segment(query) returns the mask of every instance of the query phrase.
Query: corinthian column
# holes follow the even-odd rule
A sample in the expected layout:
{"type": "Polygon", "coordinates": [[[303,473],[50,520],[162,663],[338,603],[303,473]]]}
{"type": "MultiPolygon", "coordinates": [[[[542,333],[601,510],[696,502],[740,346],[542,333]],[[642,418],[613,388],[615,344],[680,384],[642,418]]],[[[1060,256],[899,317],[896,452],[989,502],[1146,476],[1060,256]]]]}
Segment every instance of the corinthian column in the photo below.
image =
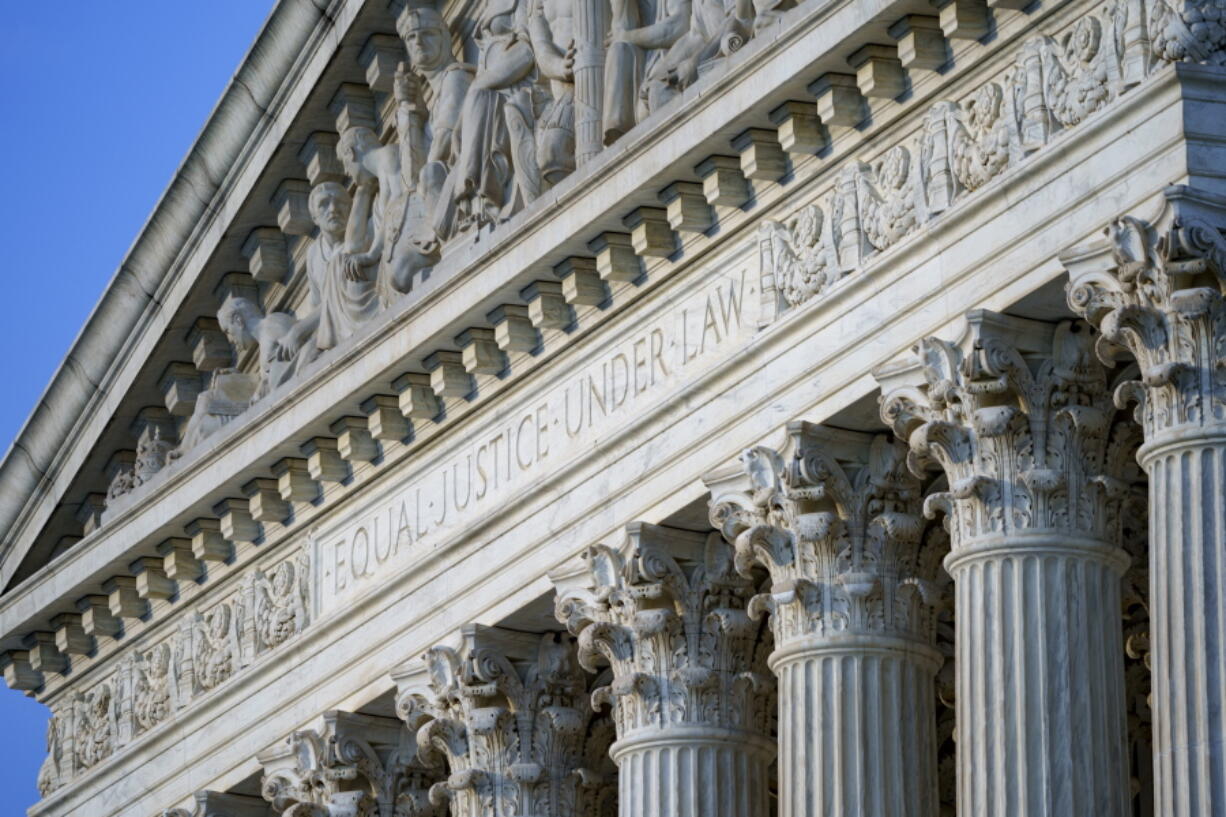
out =
{"type": "Polygon", "coordinates": [[[579,659],[590,672],[607,662],[613,681],[593,692],[593,705],[612,704],[617,739],[610,749],[618,768],[620,817],[765,817],[768,813],[768,766],[775,753],[767,723],[773,704],[773,685],[763,662],[770,639],[745,611],[754,586],[733,570],[731,550],[720,538],[638,523],[628,527],[625,554],[600,545],[586,554],[592,589],[562,593],[557,600],[557,615],[579,639],[579,659]]]}
{"type": "Polygon", "coordinates": [[[1226,307],[1223,296],[1226,273],[1226,200],[1178,187],[1166,189],[1163,212],[1149,223],[1127,216],[1112,223],[1100,243],[1065,254],[1065,265],[1070,269],[1069,304],[1102,330],[1098,351],[1106,360],[1127,349],[1139,366],[1141,379],[1123,384],[1117,392],[1117,401],[1135,400],[1145,439],[1137,457],[1149,476],[1150,597],[1155,813],[1168,817],[1223,817],[1226,813],[1226,496],[1226,307]]]}
{"type": "Polygon", "coordinates": [[[921,548],[920,483],[905,470],[905,449],[885,438],[794,422],[785,453],[758,446],[742,454],[747,489],[713,494],[711,520],[735,546],[736,569],[748,578],[759,565],[770,571],[770,592],[754,597],[749,606],[750,615],[768,612],[776,646],[768,661],[779,682],[779,817],[935,817],[939,814],[934,678],[943,660],[934,647],[933,603],[943,549],[921,548]]]}
{"type": "Polygon", "coordinates": [[[969,335],[960,346],[930,338],[919,345],[924,385],[887,389],[881,415],[910,446],[909,463],[915,474],[933,466],[945,472],[949,491],[928,496],[926,511],[947,513],[952,549],[945,563],[955,582],[958,813],[978,817],[1123,817],[1129,812],[1120,580],[1129,560],[1118,544],[1119,505],[1127,492],[1110,456],[1114,415],[1105,369],[1093,359],[1091,331],[1084,323],[1041,324],[977,311],[968,316],[969,335]]]}
{"type": "Polygon", "coordinates": [[[472,626],[464,628],[461,648],[433,647],[420,660],[392,674],[398,685],[397,713],[415,731],[421,761],[447,770],[446,780],[430,789],[429,802],[438,807],[450,800],[450,817],[568,817],[606,814],[615,791],[616,773],[607,755],[613,729],[607,719],[596,717],[589,704],[587,678],[576,666],[572,638],[554,632],[541,636],[488,627],[472,626]]]}

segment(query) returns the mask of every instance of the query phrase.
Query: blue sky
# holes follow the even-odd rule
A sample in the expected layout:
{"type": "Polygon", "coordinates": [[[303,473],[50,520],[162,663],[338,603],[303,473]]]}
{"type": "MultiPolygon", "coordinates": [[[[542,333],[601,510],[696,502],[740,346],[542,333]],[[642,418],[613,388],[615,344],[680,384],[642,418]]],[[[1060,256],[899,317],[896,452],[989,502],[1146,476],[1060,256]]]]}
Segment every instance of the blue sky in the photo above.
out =
{"type": "MultiPolygon", "coordinates": [[[[0,115],[0,155],[6,156],[9,184],[0,202],[0,267],[4,271],[0,310],[0,379],[5,397],[0,403],[0,439],[7,450],[220,95],[272,7],[272,0],[123,0],[59,2],[0,1],[0,75],[3,79],[3,111],[0,115]]],[[[44,754],[45,708],[15,692],[0,688],[0,817],[18,816],[39,797],[34,782],[44,754]]]]}

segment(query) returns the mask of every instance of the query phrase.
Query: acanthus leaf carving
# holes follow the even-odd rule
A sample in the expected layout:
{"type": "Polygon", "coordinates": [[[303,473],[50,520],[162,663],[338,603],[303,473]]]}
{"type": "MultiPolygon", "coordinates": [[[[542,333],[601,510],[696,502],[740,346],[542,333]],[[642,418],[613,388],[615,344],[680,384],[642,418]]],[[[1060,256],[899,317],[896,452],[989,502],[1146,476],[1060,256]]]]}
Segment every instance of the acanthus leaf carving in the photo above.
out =
{"type": "Polygon", "coordinates": [[[606,756],[613,732],[588,705],[588,682],[577,662],[572,639],[556,632],[537,636],[479,627],[466,630],[462,648],[434,647],[422,657],[424,683],[400,693],[396,711],[409,727],[415,727],[420,761],[448,770],[445,779],[431,789],[429,799],[437,806],[449,801],[452,814],[462,817],[533,815],[560,817],[573,814],[597,817],[607,814],[617,774],[606,756]]]}
{"type": "Polygon", "coordinates": [[[680,535],[659,527],[637,523],[628,529],[631,546],[626,557],[604,545],[587,551],[588,571],[595,588],[559,595],[555,613],[578,638],[580,660],[591,669],[607,663],[611,669],[610,684],[593,692],[593,706],[611,701],[619,738],[639,730],[694,725],[765,734],[773,705],[773,680],[764,663],[771,644],[769,634],[746,612],[756,586],[735,572],[733,552],[718,536],[680,535]],[[670,543],[682,543],[682,555],[674,555],[670,543]]]}
{"type": "Polygon", "coordinates": [[[993,327],[1011,321],[988,313],[971,313],[969,338],[962,346],[930,337],[919,345],[924,387],[899,387],[884,396],[881,415],[909,445],[908,465],[917,475],[936,465],[948,476],[949,492],[928,496],[924,511],[951,510],[956,542],[964,546],[980,538],[1023,530],[1065,530],[1111,542],[1118,541],[1119,476],[1108,470],[1116,461],[1110,456],[1111,428],[1117,421],[1105,368],[1093,356],[1095,337],[1084,322],[1062,322],[1048,335],[1035,325],[1026,350],[1015,346],[993,327]]]}
{"type": "Polygon", "coordinates": [[[1226,220],[1222,216],[1226,203],[1180,186],[1165,190],[1163,212],[1150,223],[1128,215],[1115,220],[1104,231],[1105,240],[1090,252],[1073,251],[1064,258],[1071,271],[1067,297],[1071,308],[1098,326],[1102,334],[1096,350],[1101,359],[1112,361],[1125,350],[1135,358],[1140,368],[1138,379],[1123,382],[1116,391],[1117,402],[1138,402],[1137,415],[1150,435],[1178,427],[1211,425],[1226,420],[1226,306],[1223,299],[1223,279],[1226,274],[1226,220]]]}
{"type": "Polygon", "coordinates": [[[905,449],[884,436],[841,434],[859,441],[857,459],[830,453],[834,446],[823,437],[839,433],[797,422],[790,427],[787,454],[759,445],[740,456],[750,490],[712,497],[711,520],[736,548],[735,565],[740,574],[751,577],[755,568],[765,567],[771,576],[770,594],[756,598],[749,612],[769,611],[776,643],[782,648],[802,637],[877,634],[914,638],[928,645],[933,639],[933,614],[940,571],[939,558],[924,548],[920,482],[907,471],[905,449]]]}

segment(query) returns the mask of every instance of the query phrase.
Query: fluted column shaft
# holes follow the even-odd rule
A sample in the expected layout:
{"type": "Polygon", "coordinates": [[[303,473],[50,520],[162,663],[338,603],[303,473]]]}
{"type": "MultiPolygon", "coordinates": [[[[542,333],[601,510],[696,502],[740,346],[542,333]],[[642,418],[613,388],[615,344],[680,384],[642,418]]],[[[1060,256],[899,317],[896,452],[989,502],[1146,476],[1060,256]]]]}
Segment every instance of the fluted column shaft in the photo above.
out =
{"type": "Polygon", "coordinates": [[[760,445],[742,453],[743,477],[713,488],[711,520],[736,547],[736,568],[747,578],[764,568],[771,576],[770,592],[753,598],[749,614],[768,613],[776,647],[768,662],[778,679],[779,817],[938,817],[939,803],[934,679],[943,659],[934,646],[934,611],[944,536],[933,542],[921,517],[921,484],[906,469],[904,447],[888,438],[799,422],[789,425],[787,447],[781,452],[760,445]]]}
{"type": "Polygon", "coordinates": [[[946,563],[955,581],[956,687],[959,813],[1005,817],[1125,815],[1129,812],[1123,658],[1120,617],[1120,578],[1128,562],[1118,548],[1098,541],[1040,534],[985,543],[954,554],[946,563]]]}
{"type": "Polygon", "coordinates": [[[611,755],[618,768],[619,790],[619,817],[766,817],[769,813],[768,768],[774,753],[774,743],[760,735],[738,730],[675,727],[670,729],[650,730],[617,741],[611,748],[611,755]]]}
{"type": "Polygon", "coordinates": [[[1133,378],[1117,386],[1117,400],[1135,401],[1145,440],[1136,457],[1149,476],[1150,614],[1155,813],[1167,817],[1226,817],[1226,650],[1226,509],[1226,382],[1221,375],[1226,365],[1226,198],[1189,187],[1166,187],[1160,212],[1148,220],[1127,214],[1111,222],[1098,241],[1067,252],[1062,259],[1070,271],[1069,305],[1102,331],[1099,354],[1107,358],[1126,348],[1136,362],[1133,378]]]}
{"type": "Polygon", "coordinates": [[[931,647],[899,639],[834,639],[777,651],[770,661],[779,682],[779,817],[935,817],[938,813],[934,676],[940,665],[940,656],[931,647]]]}
{"type": "Polygon", "coordinates": [[[1226,566],[1226,428],[1216,435],[1196,435],[1144,447],[1140,457],[1149,475],[1150,533],[1152,704],[1154,724],[1155,814],[1214,817],[1226,816],[1226,723],[1226,566]]]}
{"type": "Polygon", "coordinates": [[[977,311],[968,315],[969,335],[957,345],[929,337],[919,345],[925,386],[895,388],[883,401],[883,415],[909,443],[913,470],[935,466],[944,471],[950,490],[929,495],[925,509],[947,513],[951,550],[944,563],[955,584],[957,812],[976,817],[1126,817],[1130,811],[1120,581],[1130,561],[1120,544],[1122,504],[1130,494],[1130,424],[1113,406],[1107,371],[1093,356],[1094,334],[1085,323],[1043,324],[977,311]]]}

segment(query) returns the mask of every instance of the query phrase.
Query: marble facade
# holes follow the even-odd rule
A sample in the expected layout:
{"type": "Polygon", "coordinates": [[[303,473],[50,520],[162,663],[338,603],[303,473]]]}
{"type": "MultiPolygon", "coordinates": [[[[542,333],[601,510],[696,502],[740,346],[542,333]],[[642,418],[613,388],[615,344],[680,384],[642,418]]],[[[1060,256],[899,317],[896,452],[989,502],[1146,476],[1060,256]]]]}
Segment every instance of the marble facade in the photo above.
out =
{"type": "Polygon", "coordinates": [[[1226,11],[1217,0],[764,2],[744,0],[484,0],[435,6],[395,0],[281,0],[0,471],[0,659],[6,683],[52,711],[34,815],[205,817],[768,817],[1126,817],[1226,815],[1226,377],[1226,11]]]}

